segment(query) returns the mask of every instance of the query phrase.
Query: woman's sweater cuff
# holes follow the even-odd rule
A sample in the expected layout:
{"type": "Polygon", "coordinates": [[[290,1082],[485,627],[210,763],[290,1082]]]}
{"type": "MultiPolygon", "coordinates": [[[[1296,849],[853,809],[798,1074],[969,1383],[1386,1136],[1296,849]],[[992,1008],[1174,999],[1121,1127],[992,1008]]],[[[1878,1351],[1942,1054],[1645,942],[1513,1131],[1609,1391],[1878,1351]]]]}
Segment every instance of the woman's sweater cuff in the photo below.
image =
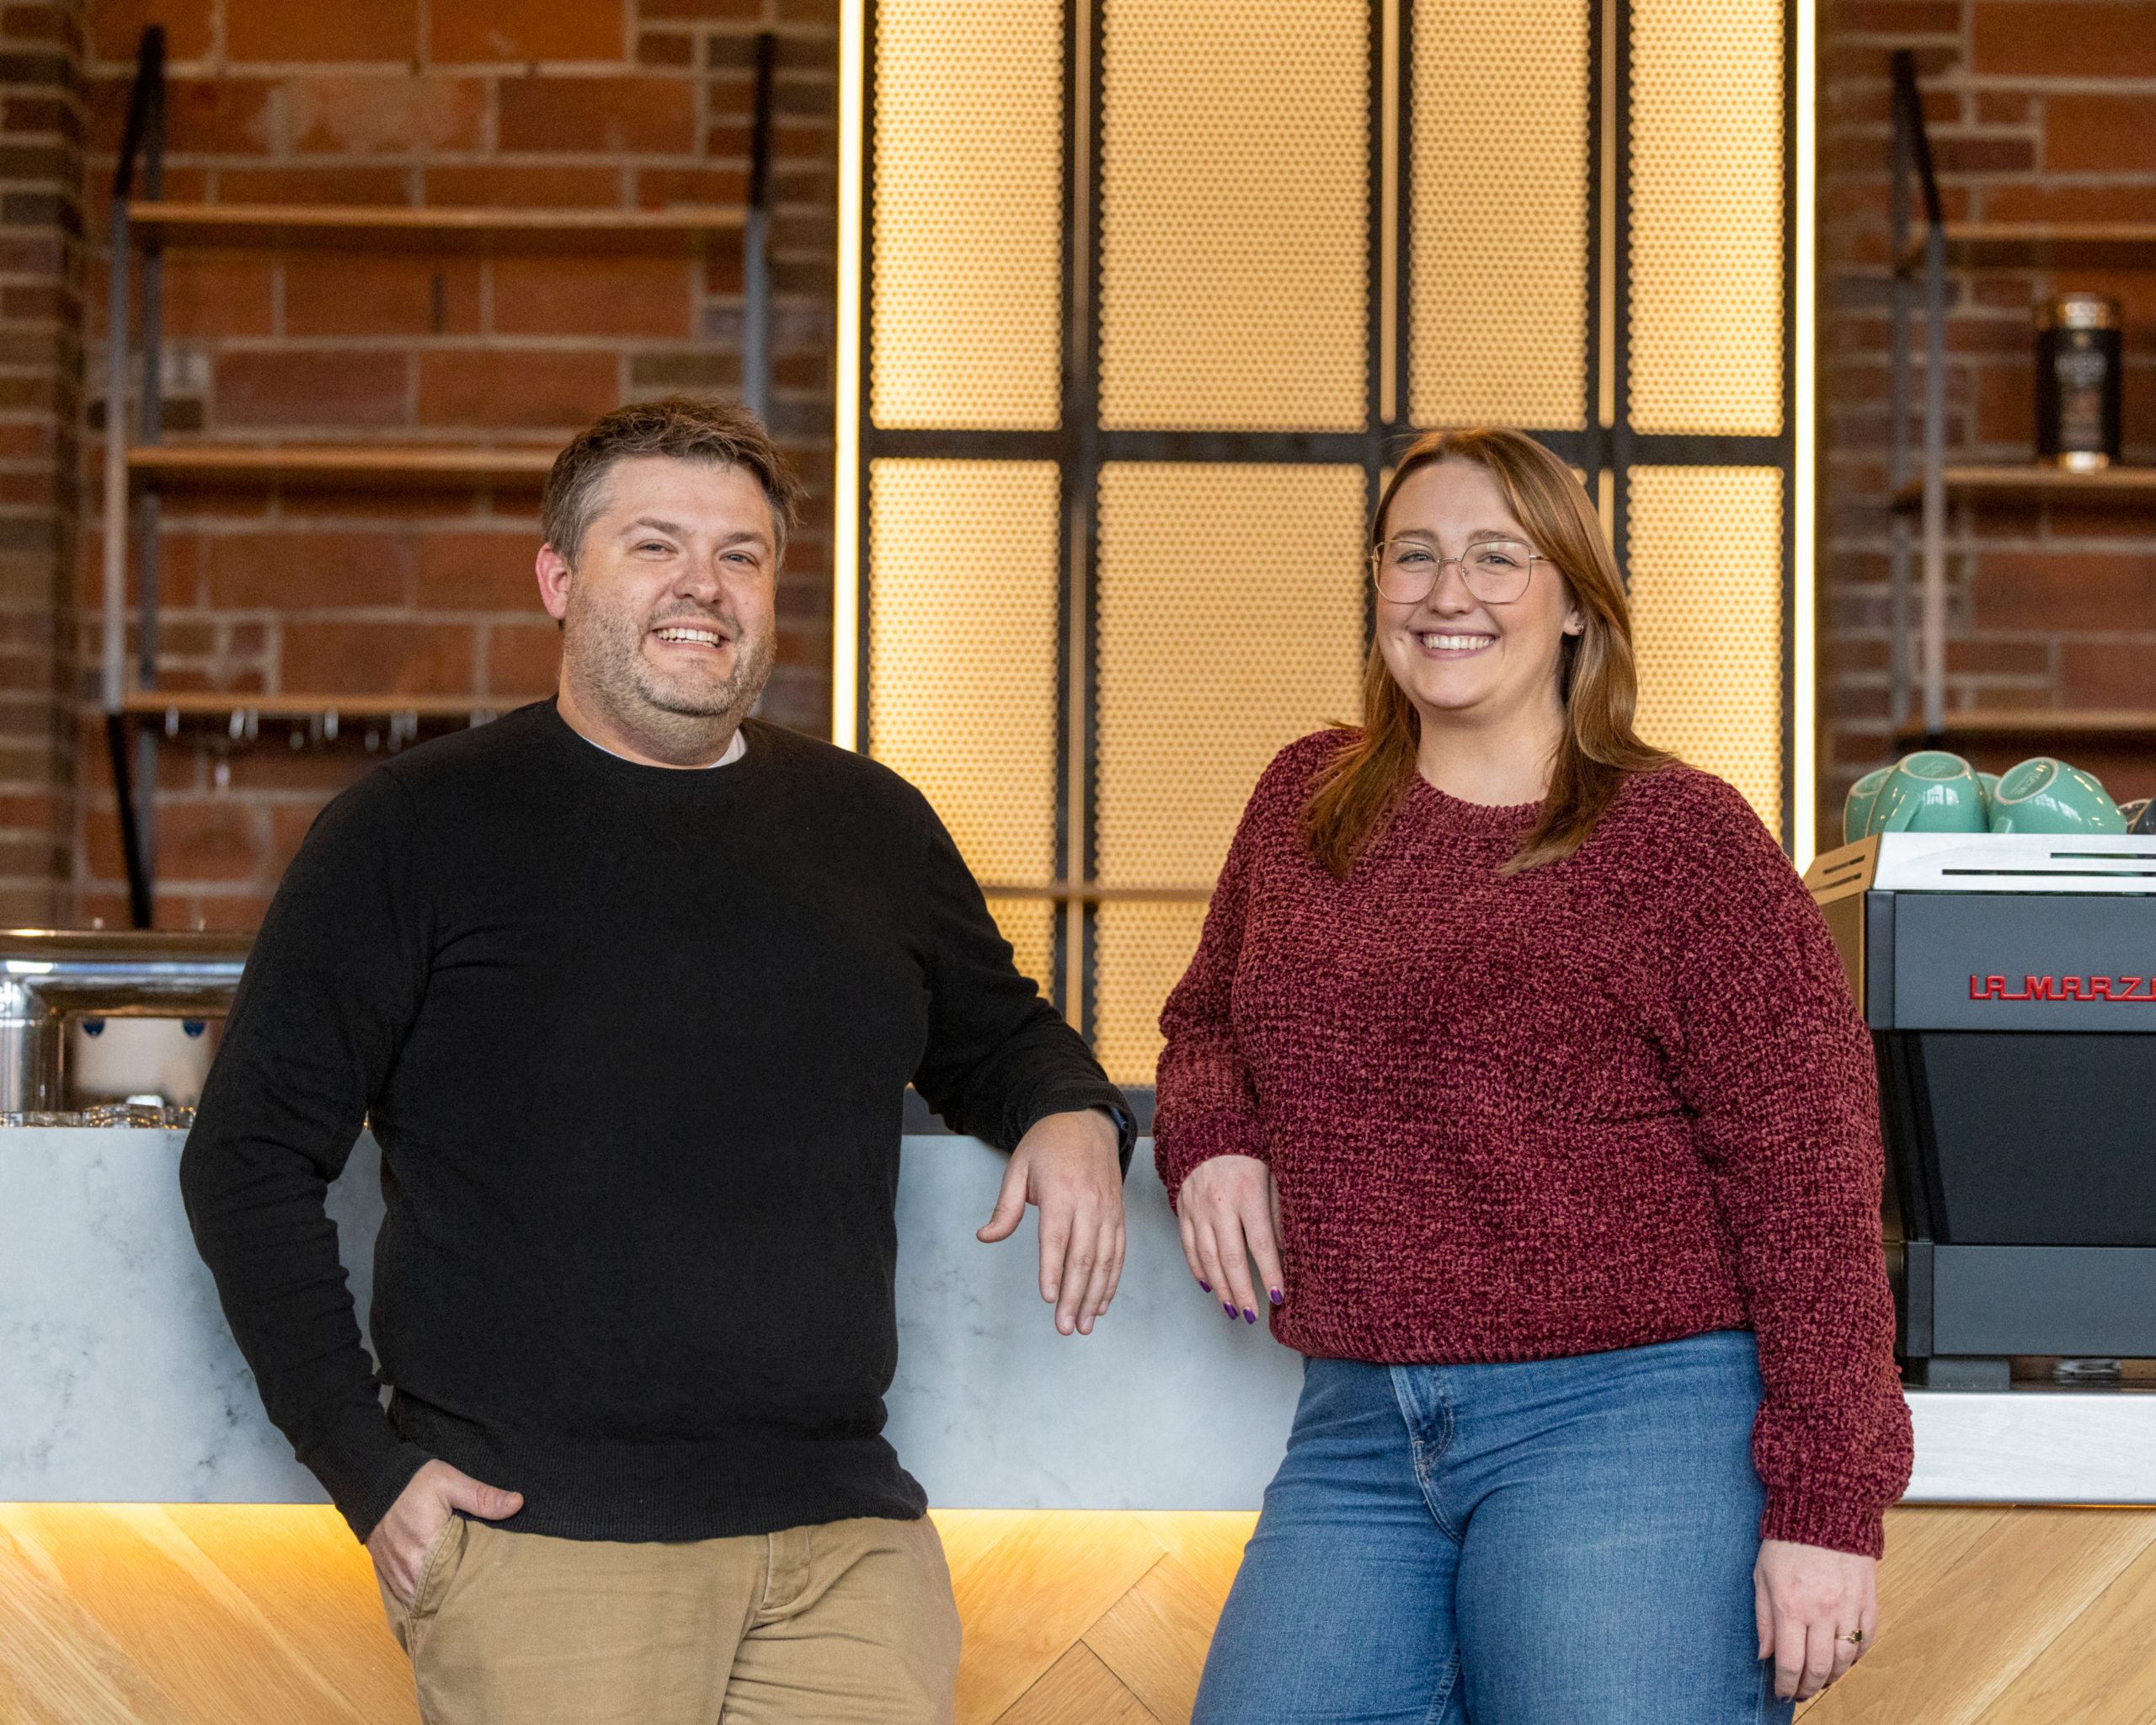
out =
{"type": "Polygon", "coordinates": [[[1155,1165],[1172,1207],[1177,1202],[1181,1184],[1200,1163],[1218,1156],[1234,1154],[1265,1161],[1262,1140],[1244,1121],[1223,1120],[1193,1125],[1178,1125],[1165,1140],[1155,1133],[1155,1165]]]}
{"type": "Polygon", "coordinates": [[[1761,1538],[1812,1546],[1876,1558],[1883,1556],[1883,1511],[1849,1506],[1845,1501],[1770,1492],[1760,1530],[1761,1538]]]}

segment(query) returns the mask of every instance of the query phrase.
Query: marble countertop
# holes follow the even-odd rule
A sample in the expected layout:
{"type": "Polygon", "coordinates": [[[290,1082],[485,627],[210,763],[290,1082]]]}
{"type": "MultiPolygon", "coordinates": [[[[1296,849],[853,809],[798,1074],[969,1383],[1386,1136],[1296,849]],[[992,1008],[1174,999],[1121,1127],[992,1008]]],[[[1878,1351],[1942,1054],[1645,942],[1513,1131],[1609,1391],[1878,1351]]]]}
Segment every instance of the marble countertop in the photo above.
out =
{"type": "MultiPolygon", "coordinates": [[[[1059,1338],[1037,1293],[1032,1226],[994,1248],[974,1241],[1001,1177],[1002,1158],[974,1140],[928,1135],[905,1139],[899,1202],[900,1364],[889,1401],[891,1440],[939,1507],[1253,1509],[1282,1452],[1302,1364],[1259,1327],[1230,1322],[1191,1285],[1145,1143],[1129,1178],[1130,1254],[1117,1304],[1091,1338],[1059,1338]]],[[[152,1130],[0,1130],[0,1501],[318,1502],[323,1494],[265,1418],[188,1234],[176,1184],[181,1134],[152,1130]]],[[[1912,1391],[1919,1455],[1910,1501],[2156,1503],[2156,1394],[2063,1390],[2000,1394],[1912,1391]]],[[[366,1306],[378,1199],[376,1152],[364,1140],[330,1197],[361,1312],[366,1306]]]]}

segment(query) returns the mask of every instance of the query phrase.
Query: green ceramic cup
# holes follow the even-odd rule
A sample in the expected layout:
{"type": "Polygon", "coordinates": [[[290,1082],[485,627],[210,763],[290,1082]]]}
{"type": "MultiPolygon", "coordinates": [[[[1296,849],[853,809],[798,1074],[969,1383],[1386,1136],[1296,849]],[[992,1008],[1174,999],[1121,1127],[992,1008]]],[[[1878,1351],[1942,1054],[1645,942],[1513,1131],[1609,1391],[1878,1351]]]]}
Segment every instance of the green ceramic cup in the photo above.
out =
{"type": "Polygon", "coordinates": [[[2091,775],[2050,757],[2037,757],[2021,762],[2004,774],[1992,800],[1988,830],[1999,833],[2122,835],[2127,827],[2118,809],[2100,782],[2091,775]]]}
{"type": "Polygon", "coordinates": [[[1898,763],[1878,793],[1866,827],[1869,833],[1919,831],[1940,832],[1981,832],[1986,826],[1983,790],[1973,770],[1966,759],[1945,751],[1924,750],[1913,753],[1898,763]]]}
{"type": "Polygon", "coordinates": [[[1993,800],[1996,795],[2001,776],[1994,773],[1979,772],[1977,775],[1983,791],[1987,822],[1993,800]]]}
{"type": "Polygon", "coordinates": [[[1844,843],[1853,843],[1866,836],[1870,813],[1879,794],[1895,769],[1889,766],[1863,775],[1852,787],[1845,800],[1844,822],[1844,843]]]}

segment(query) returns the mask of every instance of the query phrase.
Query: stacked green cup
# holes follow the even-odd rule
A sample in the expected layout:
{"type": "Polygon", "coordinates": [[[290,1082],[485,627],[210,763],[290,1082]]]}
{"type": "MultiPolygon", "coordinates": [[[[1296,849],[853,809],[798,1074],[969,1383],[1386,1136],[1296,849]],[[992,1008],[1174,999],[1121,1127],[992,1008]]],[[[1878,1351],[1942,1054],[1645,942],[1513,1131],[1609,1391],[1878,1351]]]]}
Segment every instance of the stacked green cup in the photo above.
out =
{"type": "Polygon", "coordinates": [[[1907,756],[1888,772],[1873,802],[1865,826],[1867,834],[1912,831],[1977,833],[1987,830],[1985,788],[1969,763],[1961,756],[1942,750],[1919,750],[1907,756]]]}
{"type": "Polygon", "coordinates": [[[2094,836],[2123,835],[2127,824],[2100,780],[2055,758],[2038,757],[2020,762],[2002,777],[1991,804],[1988,830],[1996,833],[2085,834],[2094,836]]]}
{"type": "Polygon", "coordinates": [[[1867,836],[1870,814],[1880,793],[1894,771],[1891,766],[1876,769],[1862,776],[1851,788],[1845,802],[1844,824],[1844,843],[1853,843],[1867,836]]]}

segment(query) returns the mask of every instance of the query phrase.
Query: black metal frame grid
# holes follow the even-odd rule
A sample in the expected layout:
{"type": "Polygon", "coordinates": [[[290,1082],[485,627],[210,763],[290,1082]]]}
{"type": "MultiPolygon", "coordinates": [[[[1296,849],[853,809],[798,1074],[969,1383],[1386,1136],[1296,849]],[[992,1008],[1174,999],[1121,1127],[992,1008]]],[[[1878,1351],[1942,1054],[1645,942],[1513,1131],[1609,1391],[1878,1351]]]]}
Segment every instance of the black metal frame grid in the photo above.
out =
{"type": "MultiPolygon", "coordinates": [[[[873,286],[877,4],[867,0],[865,19],[857,399],[862,403],[856,483],[865,527],[857,537],[857,747],[868,750],[872,585],[865,525],[869,462],[883,458],[1055,462],[1061,476],[1057,796],[1056,881],[1040,889],[1065,911],[1057,923],[1055,962],[1059,1005],[1082,1027],[1092,1025],[1093,841],[1097,803],[1096,689],[1097,572],[1095,505],[1101,468],[1108,462],[1305,463],[1360,467],[1373,505],[1391,459],[1420,430],[1409,421],[1416,0],[1396,0],[1396,41],[1385,43],[1386,0],[1367,0],[1369,126],[1366,420],[1361,430],[1319,432],[1102,429],[1098,423],[1103,0],[1065,0],[1062,95],[1065,140],[1061,425],[1051,430],[877,428],[870,414],[875,307],[873,286]],[[1384,324],[1384,72],[1389,63],[1396,78],[1392,325],[1384,324]],[[1388,341],[1395,386],[1387,416],[1379,381],[1388,341]]],[[[1586,334],[1581,428],[1523,427],[1584,473],[1591,496],[1606,472],[1612,477],[1609,530],[1620,568],[1627,557],[1626,480],[1633,466],[1761,466],[1783,470],[1783,842],[1790,843],[1794,825],[1795,458],[1795,5],[1784,3],[1784,430],[1778,436],[1637,433],[1629,426],[1630,0],[1589,0],[1586,334]],[[1620,168],[1614,204],[1603,196],[1604,151],[1613,145],[1620,168]],[[1616,411],[1606,422],[1600,412],[1604,365],[1610,368],[1616,411]],[[1602,339],[1605,296],[1614,341],[1606,355],[1602,339]]]]}

